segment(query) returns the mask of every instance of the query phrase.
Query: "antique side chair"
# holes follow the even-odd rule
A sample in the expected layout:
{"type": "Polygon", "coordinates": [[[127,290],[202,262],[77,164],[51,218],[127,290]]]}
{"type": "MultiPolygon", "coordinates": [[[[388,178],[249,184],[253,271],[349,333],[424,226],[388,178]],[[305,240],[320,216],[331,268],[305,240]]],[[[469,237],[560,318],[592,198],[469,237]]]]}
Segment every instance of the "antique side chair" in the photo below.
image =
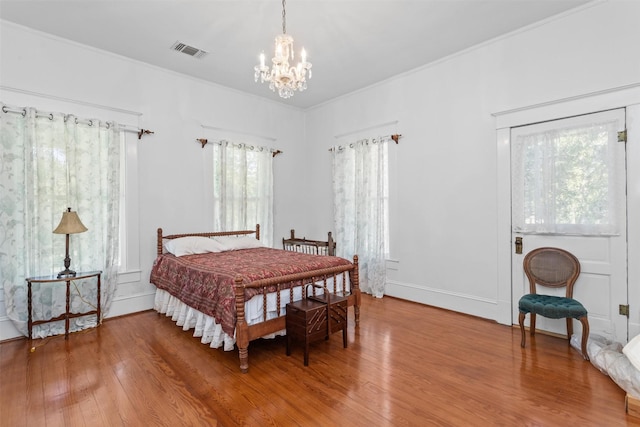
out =
{"type": "Polygon", "coordinates": [[[526,255],[523,262],[524,271],[529,281],[530,293],[521,297],[519,301],[519,324],[522,336],[521,347],[525,347],[526,338],[524,324],[526,314],[530,312],[530,335],[535,335],[536,315],[539,314],[547,318],[558,319],[566,318],[567,334],[569,341],[573,332],[573,319],[579,320],[582,325],[582,336],[581,349],[583,358],[588,361],[587,346],[589,331],[587,311],[581,303],[573,298],[573,287],[580,273],[580,263],[574,255],[560,248],[544,247],[533,250],[526,255]],[[536,285],[551,288],[566,288],[565,297],[537,294],[536,285]]]}

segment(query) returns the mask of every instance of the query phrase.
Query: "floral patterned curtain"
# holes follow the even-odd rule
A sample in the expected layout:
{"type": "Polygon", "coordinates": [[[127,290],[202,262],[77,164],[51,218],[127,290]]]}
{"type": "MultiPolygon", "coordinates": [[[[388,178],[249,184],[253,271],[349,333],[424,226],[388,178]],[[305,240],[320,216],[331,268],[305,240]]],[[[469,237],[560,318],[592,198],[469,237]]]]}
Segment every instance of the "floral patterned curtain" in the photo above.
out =
{"type": "Polygon", "coordinates": [[[214,229],[228,231],[254,229],[256,224],[260,224],[260,233],[261,241],[267,246],[271,246],[273,238],[273,150],[265,147],[252,146],[245,144],[236,144],[223,140],[213,144],[214,220],[214,229]]]}
{"type": "Polygon", "coordinates": [[[389,138],[383,137],[375,139],[365,139],[343,146],[333,147],[332,154],[334,209],[334,217],[338,255],[349,258],[355,254],[359,256],[360,282],[362,290],[376,297],[384,296],[386,277],[386,257],[388,250],[388,168],[387,151],[389,138]]]}
{"type": "MultiPolygon", "coordinates": [[[[53,233],[67,207],[76,212],[89,231],[70,235],[70,247],[71,269],[80,272],[102,270],[102,315],[108,312],[116,288],[119,247],[120,159],[121,134],[116,123],[80,119],[74,116],[57,113],[41,113],[32,108],[16,109],[3,105],[0,115],[0,234],[0,283],[4,289],[6,313],[21,333],[27,336],[27,295],[25,277],[55,275],[64,268],[65,236],[53,233]]],[[[66,295],[64,282],[33,284],[33,320],[44,320],[61,315],[65,311],[66,295]]],[[[70,312],[88,312],[95,308],[97,292],[94,278],[92,282],[77,280],[71,284],[70,312]]],[[[64,333],[64,321],[33,326],[33,337],[43,337],[64,333]]],[[[70,330],[75,331],[96,325],[95,316],[71,319],[70,330]]]]}

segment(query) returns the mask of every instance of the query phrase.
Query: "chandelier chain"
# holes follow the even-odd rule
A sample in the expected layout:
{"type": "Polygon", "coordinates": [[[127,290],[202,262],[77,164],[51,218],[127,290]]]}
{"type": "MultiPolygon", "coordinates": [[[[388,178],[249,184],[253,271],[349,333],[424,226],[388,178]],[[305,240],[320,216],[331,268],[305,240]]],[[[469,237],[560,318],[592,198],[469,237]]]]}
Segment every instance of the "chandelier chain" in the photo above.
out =
{"type": "Polygon", "coordinates": [[[282,24],[283,34],[286,34],[286,13],[285,6],[286,0],[282,0],[282,4],[283,8],[282,13],[282,24]]]}

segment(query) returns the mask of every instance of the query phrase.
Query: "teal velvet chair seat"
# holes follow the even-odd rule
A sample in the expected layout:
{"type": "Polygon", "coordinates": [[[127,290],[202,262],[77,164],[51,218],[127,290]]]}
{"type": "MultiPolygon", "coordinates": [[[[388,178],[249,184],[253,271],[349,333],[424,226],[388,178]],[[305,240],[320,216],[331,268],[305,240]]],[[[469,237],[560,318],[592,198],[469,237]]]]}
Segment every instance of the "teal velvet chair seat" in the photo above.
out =
{"type": "Polygon", "coordinates": [[[519,301],[519,323],[522,337],[521,345],[524,349],[526,342],[524,322],[526,315],[530,313],[530,324],[529,328],[531,336],[535,335],[536,315],[554,319],[566,318],[567,332],[567,337],[570,341],[573,330],[573,319],[580,321],[582,325],[582,336],[581,349],[583,358],[588,361],[587,344],[589,332],[588,313],[585,307],[578,301],[573,298],[573,287],[580,273],[580,263],[576,257],[563,249],[557,248],[544,247],[533,250],[526,255],[523,262],[524,271],[529,281],[530,293],[521,297],[519,301]],[[538,286],[550,288],[566,288],[565,297],[537,293],[538,286]]]}
{"type": "Polygon", "coordinates": [[[543,316],[547,318],[557,319],[571,317],[569,318],[579,319],[584,316],[587,316],[587,311],[583,305],[578,301],[572,298],[554,296],[537,294],[527,294],[522,297],[519,302],[519,311],[522,313],[535,313],[543,316]]]}

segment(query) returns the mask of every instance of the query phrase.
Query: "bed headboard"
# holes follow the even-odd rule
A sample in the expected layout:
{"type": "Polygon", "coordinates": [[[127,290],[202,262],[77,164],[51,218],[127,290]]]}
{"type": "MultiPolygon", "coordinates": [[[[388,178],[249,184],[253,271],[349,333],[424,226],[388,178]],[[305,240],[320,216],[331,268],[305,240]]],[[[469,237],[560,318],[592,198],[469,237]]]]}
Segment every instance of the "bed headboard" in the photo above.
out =
{"type": "Polygon", "coordinates": [[[196,236],[204,237],[227,236],[232,236],[249,235],[255,233],[256,240],[260,240],[260,225],[256,224],[255,230],[223,231],[225,232],[212,232],[190,233],[167,235],[163,235],[163,231],[161,227],[157,229],[157,256],[162,255],[163,251],[163,240],[168,239],[174,239],[183,237],[196,236]]]}
{"type": "Polygon", "coordinates": [[[332,233],[328,231],[328,236],[327,241],[312,240],[304,238],[295,238],[295,229],[291,229],[291,237],[287,239],[283,238],[283,249],[293,251],[321,255],[326,255],[335,256],[336,244],[332,237],[332,233]]]}

